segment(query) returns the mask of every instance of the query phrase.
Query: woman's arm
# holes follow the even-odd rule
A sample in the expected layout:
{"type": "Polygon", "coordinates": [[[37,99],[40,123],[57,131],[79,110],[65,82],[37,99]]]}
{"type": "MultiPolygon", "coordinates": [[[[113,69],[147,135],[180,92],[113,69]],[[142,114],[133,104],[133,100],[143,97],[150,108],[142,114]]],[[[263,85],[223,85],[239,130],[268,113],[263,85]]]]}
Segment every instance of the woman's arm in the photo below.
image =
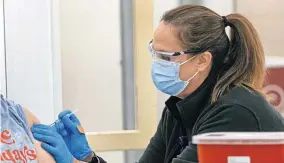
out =
{"type": "MultiPolygon", "coordinates": [[[[47,152],[43,149],[42,150],[41,144],[40,142],[36,140],[32,137],[33,141],[35,145],[35,147],[37,154],[38,162],[41,163],[56,163],[53,157],[47,152]]],[[[30,111],[27,110],[29,109],[24,109],[24,112],[26,116],[29,127],[29,129],[31,128],[33,124],[37,124],[40,123],[40,122],[37,117],[33,115],[30,111]]],[[[31,132],[30,135],[32,135],[31,132]]]]}

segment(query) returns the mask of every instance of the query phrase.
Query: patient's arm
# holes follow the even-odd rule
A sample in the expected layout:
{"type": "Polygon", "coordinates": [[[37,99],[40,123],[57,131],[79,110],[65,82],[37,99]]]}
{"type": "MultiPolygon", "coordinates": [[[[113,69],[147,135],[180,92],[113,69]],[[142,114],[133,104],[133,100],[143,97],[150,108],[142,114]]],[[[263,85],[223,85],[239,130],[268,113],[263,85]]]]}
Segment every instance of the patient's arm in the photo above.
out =
{"type": "MultiPolygon", "coordinates": [[[[34,142],[37,154],[38,160],[39,163],[56,163],[56,162],[52,156],[41,147],[41,143],[32,137],[34,142]]],[[[37,124],[40,123],[40,122],[37,117],[27,109],[24,109],[24,110],[29,126],[30,129],[33,124],[37,124]]],[[[74,158],[74,162],[72,163],[85,163],[87,162],[80,161],[74,158]]],[[[30,134],[32,135],[31,132],[30,134]]]]}
{"type": "MultiPolygon", "coordinates": [[[[38,141],[34,139],[33,138],[34,145],[35,143],[35,147],[37,154],[38,162],[41,163],[56,163],[53,157],[47,152],[43,149],[41,147],[41,143],[38,141]]],[[[24,112],[26,116],[28,124],[30,129],[33,124],[35,124],[40,123],[40,122],[37,117],[36,117],[29,111],[27,110],[29,109],[24,109],[24,112]]],[[[31,132],[30,134],[32,135],[31,132]]]]}

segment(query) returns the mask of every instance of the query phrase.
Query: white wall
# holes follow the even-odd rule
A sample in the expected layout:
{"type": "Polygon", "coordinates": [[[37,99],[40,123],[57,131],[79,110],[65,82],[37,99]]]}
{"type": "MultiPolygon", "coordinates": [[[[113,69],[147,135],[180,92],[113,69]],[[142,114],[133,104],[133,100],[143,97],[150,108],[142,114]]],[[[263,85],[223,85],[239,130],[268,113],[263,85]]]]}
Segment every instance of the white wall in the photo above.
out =
{"type": "Polygon", "coordinates": [[[282,49],[284,41],[284,33],[282,32],[284,28],[284,0],[261,0],[256,2],[255,0],[237,0],[237,12],[238,12],[246,16],[253,24],[257,30],[264,47],[265,54],[271,56],[284,56],[283,49],[282,49]]]}
{"type": "Polygon", "coordinates": [[[52,54],[52,46],[51,42],[52,38],[51,31],[51,0],[30,0],[28,3],[24,0],[6,0],[5,5],[6,52],[7,56],[6,60],[7,62],[7,78],[8,98],[17,102],[30,109],[43,123],[51,123],[54,119],[53,83],[52,54]]]}
{"type": "Polygon", "coordinates": [[[95,131],[118,130],[122,130],[122,116],[121,63],[120,65],[121,55],[120,32],[119,0],[114,0],[106,2],[89,0],[83,1],[77,1],[61,0],[60,5],[61,46],[62,54],[62,71],[63,103],[64,109],[74,109],[79,108],[78,116],[82,117],[82,121],[87,131],[95,131]],[[115,123],[110,123],[108,119],[112,119],[115,123]]]}
{"type": "Polygon", "coordinates": [[[218,14],[222,16],[226,16],[234,12],[235,7],[234,5],[234,1],[236,0],[220,0],[216,1],[208,0],[203,0],[202,5],[203,5],[213,10],[218,13],[218,14]]]}
{"type": "MultiPolygon", "coordinates": [[[[61,57],[62,69],[62,77],[63,109],[81,109],[75,114],[78,116],[86,131],[98,131],[123,130],[122,89],[121,66],[120,62],[121,60],[120,9],[120,0],[100,1],[90,0],[80,1],[60,0],[60,19],[61,47],[62,53],[61,57]]],[[[124,157],[123,152],[106,152],[100,154],[109,162],[124,162],[124,157]]]]}

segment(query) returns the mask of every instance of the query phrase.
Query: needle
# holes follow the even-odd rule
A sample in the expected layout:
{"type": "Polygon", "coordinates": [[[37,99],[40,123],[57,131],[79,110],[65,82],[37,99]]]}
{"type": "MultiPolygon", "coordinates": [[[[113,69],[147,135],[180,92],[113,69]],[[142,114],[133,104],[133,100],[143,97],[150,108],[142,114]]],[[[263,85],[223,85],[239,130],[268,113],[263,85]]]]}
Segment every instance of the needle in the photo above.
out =
{"type": "MultiPolygon", "coordinates": [[[[78,111],[80,110],[77,109],[68,114],[68,116],[69,116],[77,112],[78,111]]],[[[56,121],[51,124],[50,125],[50,126],[54,126],[54,125],[61,120],[57,119],[56,121]]]]}

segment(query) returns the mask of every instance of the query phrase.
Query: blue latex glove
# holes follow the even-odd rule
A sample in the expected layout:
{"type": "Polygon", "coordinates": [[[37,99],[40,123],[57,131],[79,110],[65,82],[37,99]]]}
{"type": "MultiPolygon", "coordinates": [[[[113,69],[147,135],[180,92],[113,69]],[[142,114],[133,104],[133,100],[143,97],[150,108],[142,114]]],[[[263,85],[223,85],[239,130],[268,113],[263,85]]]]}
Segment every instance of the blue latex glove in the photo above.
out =
{"type": "Polygon", "coordinates": [[[87,157],[87,156],[91,155],[93,151],[91,149],[88,144],[88,142],[84,133],[80,133],[77,127],[81,125],[77,117],[73,114],[72,115],[70,110],[66,110],[66,111],[61,112],[58,117],[60,121],[55,124],[55,126],[63,138],[69,150],[72,154],[77,160],[84,161],[87,157]]]}
{"type": "Polygon", "coordinates": [[[71,163],[74,161],[74,157],[72,155],[69,151],[61,135],[57,132],[55,127],[52,127],[41,124],[35,124],[31,129],[31,131],[35,139],[43,143],[41,145],[43,149],[44,149],[52,155],[57,163],[71,163]]]}

